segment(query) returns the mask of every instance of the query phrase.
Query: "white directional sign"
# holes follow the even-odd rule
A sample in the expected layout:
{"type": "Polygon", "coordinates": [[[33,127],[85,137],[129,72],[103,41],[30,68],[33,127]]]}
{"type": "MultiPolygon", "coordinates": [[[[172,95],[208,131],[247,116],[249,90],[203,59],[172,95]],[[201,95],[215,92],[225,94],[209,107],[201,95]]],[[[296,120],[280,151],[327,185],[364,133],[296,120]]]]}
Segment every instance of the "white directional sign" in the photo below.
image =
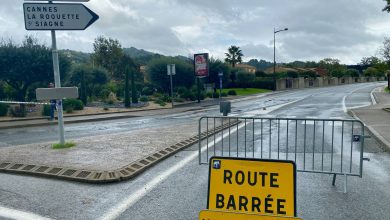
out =
{"type": "Polygon", "coordinates": [[[100,17],[83,5],[81,4],[43,3],[24,3],[23,6],[24,10],[25,26],[26,30],[84,30],[93,23],[100,17]]]}
{"type": "Polygon", "coordinates": [[[36,96],[37,100],[46,100],[57,99],[55,100],[66,98],[78,98],[78,88],[76,87],[63,87],[59,88],[37,88],[36,91],[36,96]]]}

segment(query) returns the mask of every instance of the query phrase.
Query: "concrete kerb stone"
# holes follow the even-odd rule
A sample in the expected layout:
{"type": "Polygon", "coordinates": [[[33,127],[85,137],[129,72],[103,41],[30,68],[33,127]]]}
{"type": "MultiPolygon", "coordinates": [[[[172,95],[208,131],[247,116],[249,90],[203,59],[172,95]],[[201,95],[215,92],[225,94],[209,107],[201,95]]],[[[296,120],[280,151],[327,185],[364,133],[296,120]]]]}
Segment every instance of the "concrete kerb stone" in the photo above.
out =
{"type": "MultiPolygon", "coordinates": [[[[4,162],[0,164],[0,172],[9,173],[23,174],[67,180],[80,182],[101,184],[99,183],[108,183],[122,181],[130,179],[142,173],[142,172],[168,157],[181,150],[191,146],[197,143],[199,136],[197,135],[170,146],[162,150],[157,151],[150,154],[119,169],[102,171],[85,170],[81,170],[70,168],[58,167],[54,167],[42,165],[27,164],[11,162],[4,162]]],[[[202,140],[230,127],[237,125],[241,121],[236,121],[234,122],[228,123],[223,126],[219,126],[215,128],[215,132],[210,132],[208,133],[204,132],[200,135],[202,140]]]]}

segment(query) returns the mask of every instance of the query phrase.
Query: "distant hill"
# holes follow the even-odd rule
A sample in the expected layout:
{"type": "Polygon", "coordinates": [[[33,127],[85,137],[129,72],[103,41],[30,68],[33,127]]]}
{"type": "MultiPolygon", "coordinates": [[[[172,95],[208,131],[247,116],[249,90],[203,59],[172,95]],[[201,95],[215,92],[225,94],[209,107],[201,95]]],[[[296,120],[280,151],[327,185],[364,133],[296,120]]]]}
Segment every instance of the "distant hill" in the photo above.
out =
{"type": "Polygon", "coordinates": [[[134,47],[129,47],[131,48],[123,48],[125,54],[126,54],[133,58],[146,57],[156,55],[156,53],[150,52],[142,49],[138,49],[134,47]]]}
{"type": "MultiPolygon", "coordinates": [[[[165,55],[163,55],[144,50],[145,49],[138,49],[134,47],[129,47],[131,48],[123,48],[124,53],[131,57],[135,62],[140,64],[141,65],[145,65],[151,60],[156,58],[165,57],[165,55]]],[[[91,57],[91,53],[87,53],[78,51],[71,50],[65,49],[67,50],[60,50],[60,54],[61,53],[67,56],[72,62],[73,63],[87,63],[90,61],[91,57]]],[[[180,55],[173,57],[187,62],[191,62],[193,61],[189,58],[181,55],[180,55]]]]}
{"type": "Polygon", "coordinates": [[[88,63],[90,59],[91,54],[89,53],[85,53],[83,52],[70,50],[66,49],[67,50],[60,50],[59,52],[63,54],[69,58],[72,62],[73,63],[88,63]]]}

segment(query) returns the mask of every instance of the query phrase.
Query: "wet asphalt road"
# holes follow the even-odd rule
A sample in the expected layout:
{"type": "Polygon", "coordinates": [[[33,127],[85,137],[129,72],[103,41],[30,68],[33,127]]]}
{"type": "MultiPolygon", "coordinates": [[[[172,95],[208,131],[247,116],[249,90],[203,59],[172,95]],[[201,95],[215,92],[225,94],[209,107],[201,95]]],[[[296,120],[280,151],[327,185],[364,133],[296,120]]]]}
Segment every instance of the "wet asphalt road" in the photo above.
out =
{"type": "MultiPolygon", "coordinates": [[[[131,181],[104,185],[93,185],[17,175],[0,174],[0,206],[28,212],[55,219],[97,219],[101,218],[112,219],[196,219],[199,211],[206,208],[208,173],[208,166],[198,164],[197,146],[193,146],[165,160],[131,181]]],[[[382,151],[372,139],[367,139],[364,156],[370,158],[370,162],[364,162],[363,178],[348,177],[348,194],[343,194],[343,182],[341,178],[337,179],[335,188],[331,184],[332,176],[321,174],[297,173],[297,200],[298,216],[305,219],[390,219],[389,205],[390,197],[390,155],[382,151]]],[[[258,99],[234,102],[232,111],[233,115],[256,116],[265,107],[296,101],[297,102],[263,115],[270,117],[290,117],[305,118],[309,117],[328,118],[351,118],[344,111],[343,100],[347,108],[371,104],[370,91],[381,84],[373,83],[314,89],[296,90],[291,92],[278,94],[258,99]]],[[[173,125],[196,119],[205,115],[218,115],[218,108],[213,107],[191,113],[184,113],[169,115],[163,115],[112,121],[70,125],[67,133],[67,137],[80,137],[103,133],[111,133],[129,131],[146,126],[173,125]]],[[[0,140],[5,145],[39,142],[56,139],[43,138],[51,128],[41,127],[0,131],[0,140]]]]}

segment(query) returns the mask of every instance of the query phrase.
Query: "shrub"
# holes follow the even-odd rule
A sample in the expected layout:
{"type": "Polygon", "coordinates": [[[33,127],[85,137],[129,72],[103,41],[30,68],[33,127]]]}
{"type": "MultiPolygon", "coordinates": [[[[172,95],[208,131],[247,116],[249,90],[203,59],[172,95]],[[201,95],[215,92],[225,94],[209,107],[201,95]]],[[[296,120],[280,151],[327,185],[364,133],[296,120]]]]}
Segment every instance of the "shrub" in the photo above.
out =
{"type": "Polygon", "coordinates": [[[110,90],[106,88],[104,89],[100,92],[100,96],[103,100],[108,98],[110,94],[110,90]]]}
{"type": "Polygon", "coordinates": [[[106,103],[111,105],[115,103],[117,100],[118,102],[117,95],[116,97],[115,93],[111,92],[110,93],[108,97],[105,101],[106,103]]]}
{"type": "Polygon", "coordinates": [[[188,90],[184,92],[181,96],[183,98],[187,100],[191,100],[192,101],[196,100],[196,98],[195,94],[188,90]]]}
{"type": "Polygon", "coordinates": [[[104,111],[108,111],[110,109],[108,107],[104,107],[103,109],[104,111]]]}
{"type": "Polygon", "coordinates": [[[154,93],[154,89],[149,86],[145,86],[147,87],[143,87],[141,91],[142,94],[145,95],[152,95],[154,93]]]}
{"type": "Polygon", "coordinates": [[[164,106],[167,104],[165,102],[160,99],[157,100],[153,102],[157,104],[159,104],[160,106],[164,106]]]}
{"type": "Polygon", "coordinates": [[[51,106],[49,105],[43,105],[42,114],[42,116],[50,116],[51,108],[51,106]]]}
{"type": "Polygon", "coordinates": [[[222,92],[221,95],[221,97],[227,97],[227,93],[226,92],[222,92]]]}
{"type": "Polygon", "coordinates": [[[219,92],[218,91],[216,92],[213,93],[213,98],[219,98],[219,92]]]}
{"type": "Polygon", "coordinates": [[[180,95],[181,95],[188,91],[188,89],[184,87],[180,87],[177,89],[177,93],[180,95]]]}
{"type": "Polygon", "coordinates": [[[213,93],[211,92],[207,92],[206,95],[208,98],[212,98],[213,97],[213,93]]]}
{"type": "Polygon", "coordinates": [[[167,95],[163,95],[160,99],[164,102],[171,102],[171,97],[167,95]]]}
{"type": "Polygon", "coordinates": [[[229,90],[227,94],[232,96],[236,96],[237,94],[235,90],[229,90]]]}
{"type": "Polygon", "coordinates": [[[174,102],[178,102],[181,103],[185,101],[185,99],[181,98],[174,98],[174,102]]]}
{"type": "Polygon", "coordinates": [[[149,100],[147,96],[141,96],[140,99],[141,102],[148,102],[149,100]]]}
{"type": "Polygon", "coordinates": [[[64,99],[63,102],[63,108],[66,110],[71,108],[73,110],[82,110],[84,109],[84,105],[82,101],[77,99],[64,99]]]}
{"type": "Polygon", "coordinates": [[[10,112],[13,117],[26,117],[26,110],[25,106],[23,106],[19,105],[21,106],[16,106],[12,108],[10,108],[10,112]]]}
{"type": "Polygon", "coordinates": [[[72,106],[68,106],[65,108],[65,112],[68,113],[73,113],[73,109],[74,110],[72,106]]]}
{"type": "Polygon", "coordinates": [[[0,116],[7,116],[9,105],[2,103],[0,103],[0,116]]]}

